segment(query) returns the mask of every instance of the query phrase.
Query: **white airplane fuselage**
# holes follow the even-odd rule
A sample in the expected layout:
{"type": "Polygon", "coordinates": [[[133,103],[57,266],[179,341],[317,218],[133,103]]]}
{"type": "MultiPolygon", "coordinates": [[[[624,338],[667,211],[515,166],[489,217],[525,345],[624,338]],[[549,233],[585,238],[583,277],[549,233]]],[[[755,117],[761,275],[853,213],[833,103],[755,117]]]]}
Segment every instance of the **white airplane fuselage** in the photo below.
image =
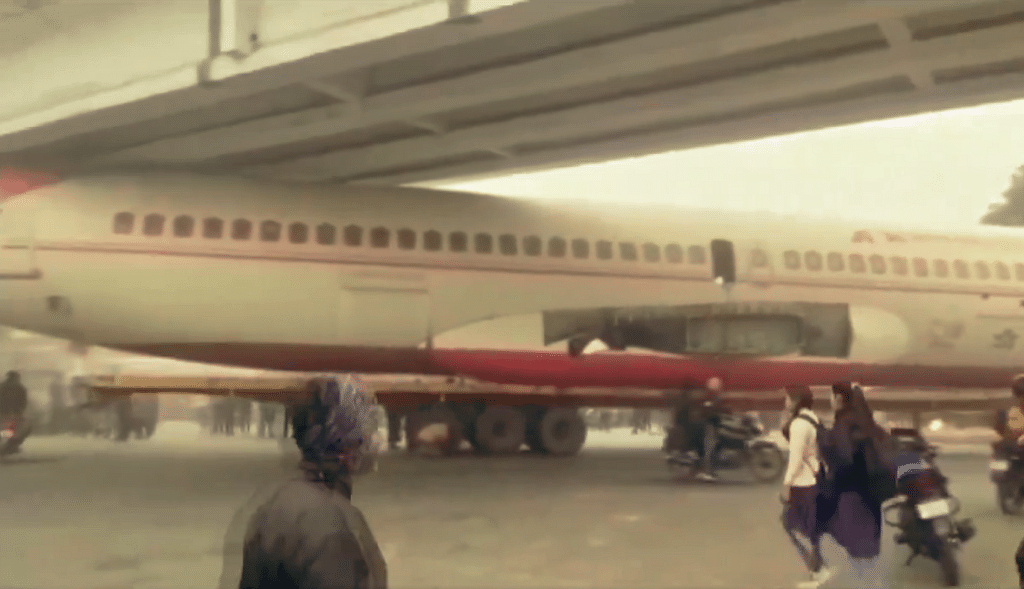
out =
{"type": "Polygon", "coordinates": [[[717,376],[732,388],[772,388],[784,384],[824,384],[841,376],[881,384],[1005,386],[1011,374],[1024,370],[1024,278],[1024,237],[997,230],[946,236],[741,213],[533,201],[411,188],[287,185],[211,176],[155,174],[72,179],[25,192],[0,203],[0,323],[83,342],[182,359],[278,369],[463,374],[512,383],[668,386],[717,376]],[[776,357],[649,353],[633,350],[569,356],[565,340],[544,343],[544,312],[712,304],[725,304],[830,303],[847,305],[852,332],[848,353],[835,358],[776,357]],[[725,288],[715,282],[725,256],[732,258],[736,280],[725,288]],[[728,241],[730,251],[713,250],[712,240],[728,241]]]}

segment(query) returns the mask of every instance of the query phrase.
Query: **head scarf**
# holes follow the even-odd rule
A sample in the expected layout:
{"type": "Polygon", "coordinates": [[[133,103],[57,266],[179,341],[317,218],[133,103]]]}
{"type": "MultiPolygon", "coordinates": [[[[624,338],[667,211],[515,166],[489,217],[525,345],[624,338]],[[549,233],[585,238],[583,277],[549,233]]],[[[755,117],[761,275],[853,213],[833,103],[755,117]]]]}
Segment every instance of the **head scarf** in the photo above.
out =
{"type": "Polygon", "coordinates": [[[306,468],[328,473],[349,469],[345,474],[361,474],[373,467],[373,457],[376,450],[377,412],[378,408],[367,386],[355,375],[346,375],[340,378],[320,377],[310,381],[311,400],[307,405],[297,408],[293,422],[295,440],[302,453],[306,468]]]}

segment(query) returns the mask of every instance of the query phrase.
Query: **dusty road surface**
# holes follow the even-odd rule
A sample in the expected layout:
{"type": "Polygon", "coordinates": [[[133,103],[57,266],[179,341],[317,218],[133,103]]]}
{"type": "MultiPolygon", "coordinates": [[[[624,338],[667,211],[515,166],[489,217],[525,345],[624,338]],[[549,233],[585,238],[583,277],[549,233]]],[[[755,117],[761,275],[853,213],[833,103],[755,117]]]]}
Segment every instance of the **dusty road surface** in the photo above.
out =
{"type": "MultiPolygon", "coordinates": [[[[534,457],[433,459],[394,453],[383,457],[379,473],[358,480],[354,501],[369,519],[388,559],[390,587],[414,589],[453,587],[490,589],[576,587],[786,588],[803,578],[800,562],[779,527],[777,487],[749,484],[740,473],[728,473],[720,484],[674,483],[666,472],[656,437],[594,431],[583,454],[572,459],[534,457]]],[[[150,441],[125,443],[71,438],[32,438],[19,459],[0,465],[0,578],[6,587],[63,589],[216,587],[222,571],[222,553],[229,521],[261,485],[279,479],[291,457],[274,442],[238,436],[233,439],[209,438],[186,424],[169,423],[150,441]]],[[[996,507],[985,454],[946,455],[939,459],[963,505],[963,515],[973,517],[979,533],[962,551],[963,586],[990,589],[1017,587],[1012,555],[1024,532],[1024,518],[1003,516],[996,507]]],[[[904,568],[905,548],[894,548],[888,528],[883,550],[891,587],[941,587],[938,565],[923,558],[904,568]]],[[[834,545],[828,544],[826,555],[834,557],[834,545]]]]}

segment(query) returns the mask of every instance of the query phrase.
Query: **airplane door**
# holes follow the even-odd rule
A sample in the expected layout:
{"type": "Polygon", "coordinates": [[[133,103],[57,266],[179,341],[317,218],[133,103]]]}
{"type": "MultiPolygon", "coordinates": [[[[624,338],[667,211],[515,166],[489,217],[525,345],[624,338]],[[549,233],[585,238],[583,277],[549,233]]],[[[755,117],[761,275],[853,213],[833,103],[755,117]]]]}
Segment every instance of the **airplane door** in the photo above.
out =
{"type": "Polygon", "coordinates": [[[732,241],[720,239],[716,239],[711,241],[710,245],[713,277],[716,281],[720,281],[724,284],[733,284],[736,280],[736,261],[734,247],[732,241]]]}
{"type": "Polygon", "coordinates": [[[346,278],[341,293],[338,335],[348,345],[375,346],[417,347],[425,342],[430,334],[431,309],[429,290],[420,276],[410,280],[379,277],[360,276],[346,278]]]}
{"type": "Polygon", "coordinates": [[[38,279],[41,275],[36,263],[34,238],[35,228],[35,219],[34,210],[28,207],[6,206],[0,209],[0,279],[38,279]]]}

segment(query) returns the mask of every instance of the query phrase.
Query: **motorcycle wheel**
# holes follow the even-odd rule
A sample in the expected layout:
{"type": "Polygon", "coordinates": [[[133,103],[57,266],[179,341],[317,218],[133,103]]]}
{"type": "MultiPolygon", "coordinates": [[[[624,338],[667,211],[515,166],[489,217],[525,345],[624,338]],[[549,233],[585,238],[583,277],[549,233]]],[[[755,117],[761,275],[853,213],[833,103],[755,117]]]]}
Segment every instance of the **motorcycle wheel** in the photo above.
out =
{"type": "Polygon", "coordinates": [[[755,445],[749,450],[748,463],[750,470],[753,475],[759,482],[764,483],[774,482],[781,478],[784,473],[785,465],[781,451],[778,447],[772,444],[763,443],[755,445]]]}
{"type": "Polygon", "coordinates": [[[939,551],[939,562],[942,572],[945,586],[952,587],[959,586],[960,576],[959,566],[953,546],[948,542],[942,541],[939,551]]]}
{"type": "Polygon", "coordinates": [[[1024,495],[1019,485],[1005,483],[1001,483],[996,486],[997,494],[997,501],[1002,512],[1009,515],[1019,515],[1024,509],[1024,495]]]}

